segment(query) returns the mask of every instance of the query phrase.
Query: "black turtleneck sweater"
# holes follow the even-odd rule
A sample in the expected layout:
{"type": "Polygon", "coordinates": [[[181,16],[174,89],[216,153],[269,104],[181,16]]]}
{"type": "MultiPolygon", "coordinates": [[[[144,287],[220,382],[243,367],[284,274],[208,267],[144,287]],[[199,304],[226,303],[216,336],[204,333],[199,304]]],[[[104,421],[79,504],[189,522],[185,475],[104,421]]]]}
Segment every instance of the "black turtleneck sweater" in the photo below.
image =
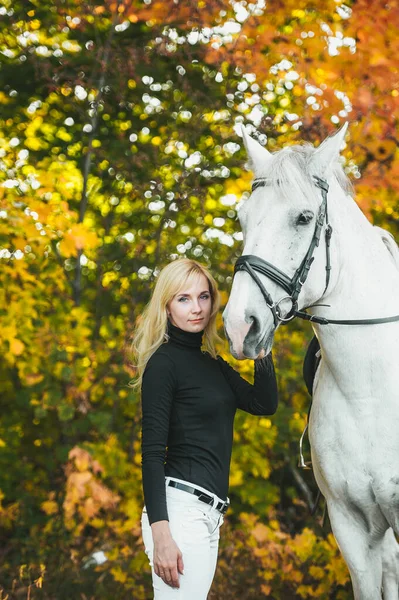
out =
{"type": "Polygon", "coordinates": [[[168,519],[165,488],[165,476],[175,477],[198,485],[214,493],[222,499],[227,497],[235,411],[239,408],[253,415],[270,415],[275,413],[277,406],[277,387],[273,364],[271,357],[255,362],[255,378],[253,387],[220,357],[216,360],[201,350],[203,332],[197,333],[186,332],[170,324],[168,328],[169,340],[160,346],[147,363],[142,382],[142,463],[144,498],[150,523],[168,519]]]}

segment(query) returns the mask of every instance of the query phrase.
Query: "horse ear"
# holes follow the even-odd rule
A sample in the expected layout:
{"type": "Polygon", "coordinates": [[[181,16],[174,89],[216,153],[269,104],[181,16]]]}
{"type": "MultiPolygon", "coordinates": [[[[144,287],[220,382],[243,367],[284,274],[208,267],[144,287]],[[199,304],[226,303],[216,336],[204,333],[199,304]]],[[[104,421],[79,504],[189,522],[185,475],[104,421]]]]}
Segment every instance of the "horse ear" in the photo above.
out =
{"type": "Polygon", "coordinates": [[[315,151],[311,160],[311,164],[316,174],[323,175],[327,172],[330,166],[335,162],[339,155],[342,144],[343,143],[348,126],[348,122],[346,122],[338,132],[331,136],[325,139],[315,151]]]}
{"type": "Polygon", "coordinates": [[[251,166],[252,170],[256,171],[263,167],[268,160],[271,156],[271,153],[250,136],[248,134],[244,125],[241,126],[242,135],[244,143],[251,166]]]}

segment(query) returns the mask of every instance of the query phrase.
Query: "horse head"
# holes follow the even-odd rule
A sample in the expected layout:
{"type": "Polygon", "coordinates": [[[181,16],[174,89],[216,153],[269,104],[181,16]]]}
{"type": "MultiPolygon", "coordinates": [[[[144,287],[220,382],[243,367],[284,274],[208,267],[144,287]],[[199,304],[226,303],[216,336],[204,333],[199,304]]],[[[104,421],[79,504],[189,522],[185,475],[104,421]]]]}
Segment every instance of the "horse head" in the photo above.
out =
{"type": "MultiPolygon", "coordinates": [[[[229,300],[223,315],[225,328],[232,354],[239,359],[263,357],[270,352],[277,327],[294,316],[295,310],[307,307],[319,301],[324,294],[326,286],[326,251],[322,248],[329,243],[327,196],[328,186],[338,181],[342,169],[338,164],[339,151],[347,128],[346,124],[333,136],[328,138],[316,149],[310,144],[287,147],[272,154],[248,135],[243,127],[243,137],[254,178],[251,197],[241,206],[238,214],[244,241],[243,255],[237,262],[233,284],[229,300]]],[[[334,282],[330,275],[327,267],[327,285],[333,286],[334,282]]]]}

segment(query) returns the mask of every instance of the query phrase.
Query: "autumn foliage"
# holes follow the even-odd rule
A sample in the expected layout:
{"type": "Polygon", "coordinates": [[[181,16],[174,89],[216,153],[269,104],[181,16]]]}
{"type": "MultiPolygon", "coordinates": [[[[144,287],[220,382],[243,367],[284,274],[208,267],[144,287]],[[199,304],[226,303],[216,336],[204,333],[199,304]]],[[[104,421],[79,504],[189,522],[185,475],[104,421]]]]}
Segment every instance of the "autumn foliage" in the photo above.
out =
{"type": "MultiPolygon", "coordinates": [[[[319,142],[347,119],[351,123],[342,159],[355,187],[357,201],[370,219],[397,235],[399,212],[398,104],[399,2],[372,0],[310,2],[296,1],[158,0],[68,0],[0,0],[0,350],[0,598],[148,600],[152,596],[149,571],[140,536],[141,491],[139,398],[128,386],[135,373],[128,352],[131,330],[147,299],[159,268],[178,256],[194,257],[212,268],[226,303],[241,239],[235,212],[238,202],[247,196],[251,179],[237,126],[242,123],[272,151],[300,141],[319,142]]],[[[259,419],[238,413],[231,473],[231,507],[224,526],[217,574],[211,599],[351,599],[348,573],[326,523],[322,525],[323,502],[313,518],[309,514],[317,493],[312,474],[297,470],[297,442],[305,423],[309,400],[301,376],[302,358],[312,331],[304,324],[279,330],[275,346],[281,402],[276,417],[259,419]]],[[[250,378],[252,364],[234,364],[250,378]]],[[[226,346],[219,349],[233,365],[226,346]]]]}

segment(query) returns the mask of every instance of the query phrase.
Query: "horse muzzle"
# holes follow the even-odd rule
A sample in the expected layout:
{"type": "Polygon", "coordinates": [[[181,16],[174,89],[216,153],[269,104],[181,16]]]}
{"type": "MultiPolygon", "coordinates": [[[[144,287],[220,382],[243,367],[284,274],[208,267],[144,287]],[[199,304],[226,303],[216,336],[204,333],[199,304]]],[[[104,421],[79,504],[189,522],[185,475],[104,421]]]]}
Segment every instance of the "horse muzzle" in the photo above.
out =
{"type": "Polygon", "coordinates": [[[263,358],[270,352],[272,345],[275,330],[274,323],[270,314],[265,313],[262,319],[253,315],[249,316],[245,316],[245,319],[239,319],[234,315],[229,315],[225,312],[223,316],[226,336],[230,346],[230,351],[233,356],[239,360],[263,358]]]}

